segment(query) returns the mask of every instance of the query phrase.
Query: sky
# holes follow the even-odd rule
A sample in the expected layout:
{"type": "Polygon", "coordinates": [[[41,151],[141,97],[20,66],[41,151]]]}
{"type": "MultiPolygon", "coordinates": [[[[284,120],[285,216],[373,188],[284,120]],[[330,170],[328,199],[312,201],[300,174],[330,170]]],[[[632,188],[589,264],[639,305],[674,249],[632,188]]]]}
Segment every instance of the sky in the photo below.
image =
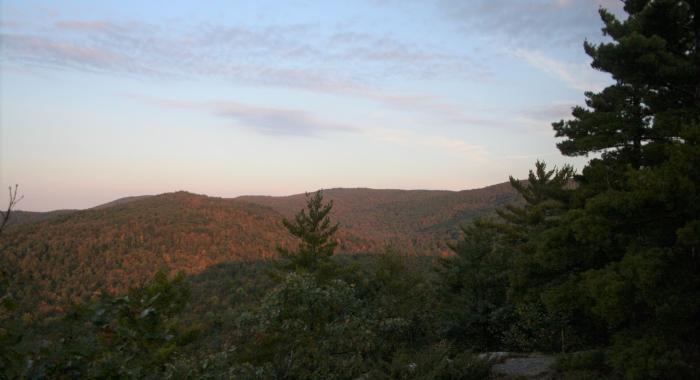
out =
{"type": "Polygon", "coordinates": [[[183,190],[226,198],[246,194],[286,195],[323,188],[352,187],[458,190],[476,188],[507,181],[509,175],[524,179],[538,158],[551,166],[569,163],[580,169],[587,157],[563,157],[558,151],[551,123],[569,117],[572,105],[583,104],[585,91],[599,91],[612,81],[609,76],[591,69],[582,41],[605,42],[597,9],[601,6],[620,13],[619,0],[467,0],[243,1],[0,1],[0,187],[18,184],[24,197],[17,208],[35,211],[90,207],[122,197],[183,190]]]}

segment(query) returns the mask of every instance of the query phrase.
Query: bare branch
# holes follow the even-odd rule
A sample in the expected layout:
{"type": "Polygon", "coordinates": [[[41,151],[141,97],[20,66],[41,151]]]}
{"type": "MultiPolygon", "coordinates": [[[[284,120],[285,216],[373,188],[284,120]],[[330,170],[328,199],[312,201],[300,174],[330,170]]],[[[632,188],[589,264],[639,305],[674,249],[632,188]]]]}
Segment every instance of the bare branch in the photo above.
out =
{"type": "Polygon", "coordinates": [[[18,187],[17,183],[14,187],[10,186],[8,187],[9,193],[9,200],[8,205],[6,211],[0,211],[0,235],[8,223],[11,213],[15,208],[18,203],[23,199],[23,195],[18,197],[18,187]]]}

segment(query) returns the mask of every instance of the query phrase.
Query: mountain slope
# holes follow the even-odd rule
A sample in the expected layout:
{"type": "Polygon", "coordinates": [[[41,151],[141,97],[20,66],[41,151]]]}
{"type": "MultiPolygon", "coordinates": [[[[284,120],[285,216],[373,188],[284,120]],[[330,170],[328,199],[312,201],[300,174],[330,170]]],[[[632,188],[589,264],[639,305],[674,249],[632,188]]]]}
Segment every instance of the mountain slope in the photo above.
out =
{"type": "MultiPolygon", "coordinates": [[[[517,195],[508,182],[479,189],[459,191],[421,190],[325,189],[323,198],[335,202],[331,217],[341,223],[340,236],[348,251],[357,252],[377,250],[389,245],[407,252],[423,254],[443,252],[446,248],[445,242],[456,238],[459,234],[459,225],[469,222],[473,218],[491,213],[498,207],[518,200],[517,195]]],[[[289,218],[305,206],[305,198],[303,194],[284,197],[244,196],[236,199],[271,207],[289,218]]]]}
{"type": "MultiPolygon", "coordinates": [[[[282,217],[290,217],[305,205],[304,194],[285,197],[259,197],[249,196],[232,199],[214,198],[182,192],[154,196],[130,197],[91,209],[55,215],[47,215],[41,220],[16,225],[6,231],[0,242],[0,264],[10,275],[10,289],[26,308],[38,307],[43,311],[58,310],[68,303],[95,296],[99,290],[120,292],[151,277],[156,270],[200,272],[212,265],[230,261],[255,260],[275,256],[275,245],[288,246],[295,244],[281,223],[282,217]]],[[[440,254],[446,252],[446,242],[458,236],[458,226],[477,216],[493,212],[494,208],[515,200],[515,194],[506,183],[485,188],[458,192],[355,189],[331,189],[324,192],[326,199],[334,202],[333,219],[341,224],[338,236],[340,253],[379,252],[390,246],[409,254],[440,254]]]]}
{"type": "MultiPolygon", "coordinates": [[[[57,217],[69,215],[79,211],[78,209],[63,209],[43,212],[16,210],[12,211],[11,217],[8,222],[7,227],[37,222],[52,219],[57,217]]],[[[110,202],[93,207],[92,209],[98,209],[105,208],[145,198],[152,197],[151,195],[145,195],[143,196],[134,196],[121,198],[110,202]]]]}
{"type": "Polygon", "coordinates": [[[12,211],[10,219],[8,220],[7,227],[38,222],[55,218],[71,214],[80,210],[64,209],[66,210],[57,210],[45,212],[39,212],[16,210],[12,211]]]}
{"type": "Polygon", "coordinates": [[[41,308],[45,310],[92,295],[96,290],[122,291],[151,277],[156,270],[161,269],[198,272],[213,264],[233,260],[265,258],[272,255],[276,244],[288,245],[290,241],[279,221],[282,215],[266,207],[240,201],[220,199],[180,192],[160,195],[102,208],[79,211],[63,217],[17,226],[3,235],[0,245],[2,267],[11,273],[11,288],[18,300],[42,300],[41,308]]]}

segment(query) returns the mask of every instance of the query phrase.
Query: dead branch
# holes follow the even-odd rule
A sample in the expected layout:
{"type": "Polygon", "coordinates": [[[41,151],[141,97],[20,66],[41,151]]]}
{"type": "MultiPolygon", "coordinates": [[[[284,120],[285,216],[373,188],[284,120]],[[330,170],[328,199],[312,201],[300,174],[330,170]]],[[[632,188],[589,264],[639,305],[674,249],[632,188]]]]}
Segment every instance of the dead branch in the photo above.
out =
{"type": "Polygon", "coordinates": [[[18,187],[17,183],[14,187],[10,186],[8,187],[9,191],[9,200],[8,205],[6,211],[0,211],[0,235],[8,223],[11,213],[15,208],[18,203],[23,199],[23,195],[18,197],[18,187]]]}

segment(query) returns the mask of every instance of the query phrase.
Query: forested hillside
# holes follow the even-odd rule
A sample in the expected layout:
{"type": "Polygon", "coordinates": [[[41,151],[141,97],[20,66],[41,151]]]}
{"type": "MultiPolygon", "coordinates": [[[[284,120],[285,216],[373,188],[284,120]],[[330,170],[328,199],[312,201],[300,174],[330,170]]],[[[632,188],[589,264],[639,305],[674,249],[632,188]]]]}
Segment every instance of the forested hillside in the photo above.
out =
{"type": "Polygon", "coordinates": [[[288,244],[290,239],[285,236],[279,214],[268,208],[250,203],[212,198],[180,192],[130,201],[111,206],[86,210],[8,229],[2,240],[2,265],[11,274],[10,287],[22,305],[31,308],[38,305],[38,312],[47,311],[89,297],[100,291],[120,292],[151,277],[159,269],[199,272],[211,265],[225,261],[245,259],[263,259],[271,256],[277,244],[288,244]]]}
{"type": "Polygon", "coordinates": [[[37,222],[71,214],[79,210],[67,210],[58,210],[46,212],[37,212],[25,211],[17,210],[12,212],[12,218],[8,219],[7,227],[37,222]]]}
{"type": "MultiPolygon", "coordinates": [[[[392,246],[407,253],[432,254],[447,252],[446,242],[456,239],[459,235],[459,226],[477,217],[490,214],[497,208],[512,202],[516,202],[520,199],[507,182],[479,189],[459,191],[400,190],[348,189],[332,189],[324,190],[324,197],[334,204],[332,215],[342,226],[339,236],[341,240],[340,251],[362,252],[377,251],[386,246],[392,246]]],[[[278,211],[286,217],[290,217],[304,207],[305,199],[303,194],[284,197],[244,196],[237,199],[268,206],[278,211]]]]}
{"type": "MultiPolygon", "coordinates": [[[[61,309],[68,304],[93,297],[101,291],[120,292],[151,277],[158,269],[198,273],[211,265],[233,260],[256,260],[274,257],[276,245],[287,246],[292,242],[281,223],[283,216],[289,216],[304,206],[304,195],[285,197],[243,197],[235,199],[214,198],[182,192],[159,195],[125,198],[87,210],[34,214],[35,223],[26,219],[9,228],[0,245],[4,253],[0,260],[10,273],[10,287],[26,310],[37,308],[41,312],[61,309]]],[[[432,255],[444,253],[447,249],[446,243],[458,233],[458,226],[480,215],[488,214],[509,200],[517,199],[509,185],[502,184],[481,189],[458,192],[355,189],[336,189],[327,191],[334,204],[333,216],[343,227],[337,235],[338,251],[346,253],[380,252],[390,246],[403,253],[432,255]]],[[[18,212],[20,221],[27,213],[18,212]]]]}

